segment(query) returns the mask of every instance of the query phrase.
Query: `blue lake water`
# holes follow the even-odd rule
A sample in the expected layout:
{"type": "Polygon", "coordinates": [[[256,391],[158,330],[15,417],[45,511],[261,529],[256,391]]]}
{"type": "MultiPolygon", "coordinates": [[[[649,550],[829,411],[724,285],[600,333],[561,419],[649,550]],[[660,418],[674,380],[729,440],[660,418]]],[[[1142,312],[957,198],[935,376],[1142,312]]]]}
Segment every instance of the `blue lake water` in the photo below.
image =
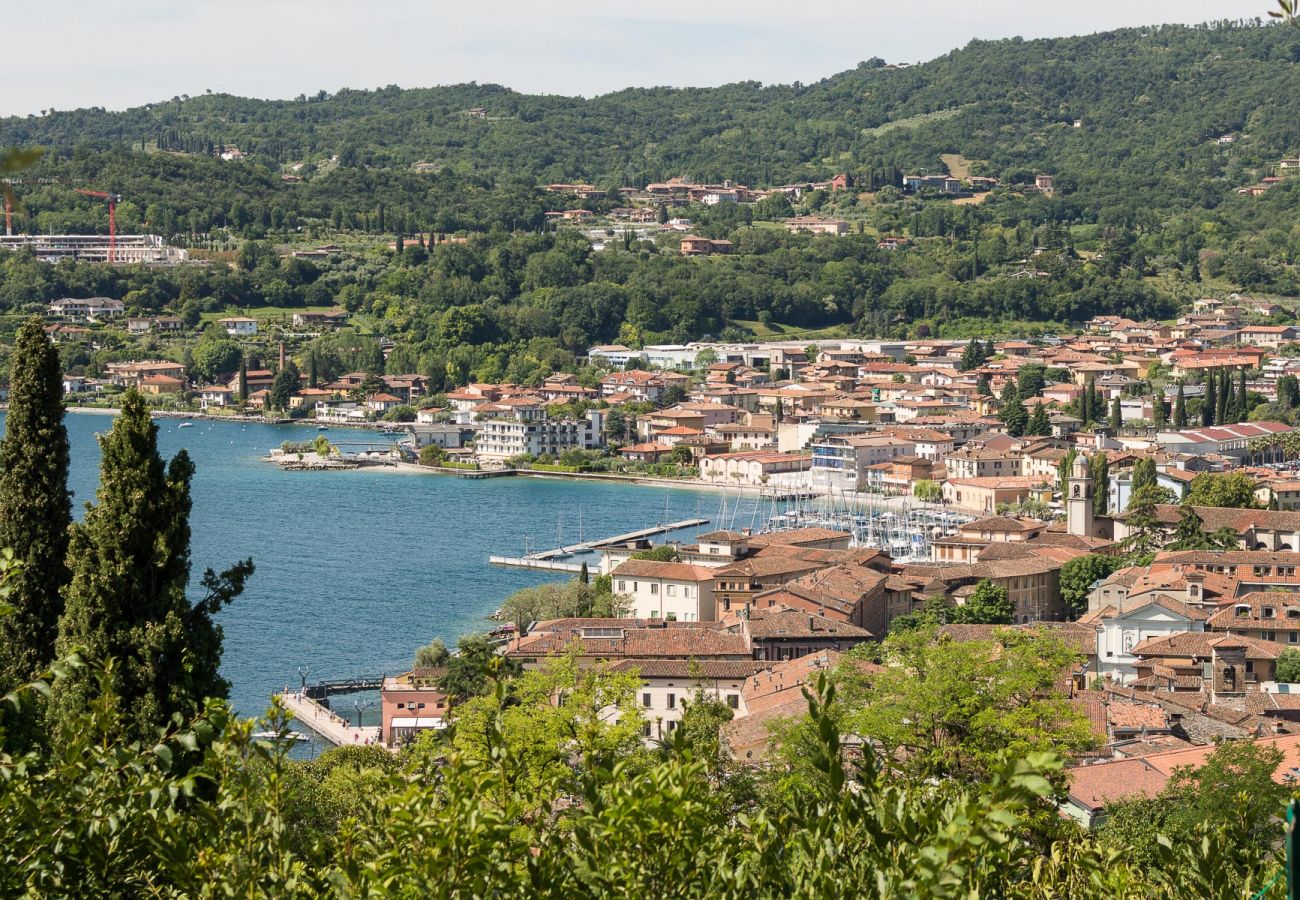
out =
{"type": "MultiPolygon", "coordinates": [[[[175,420],[159,420],[159,445],[166,457],[185,447],[196,461],[192,521],[193,584],[207,567],[221,569],[242,558],[252,556],[258,568],[245,593],[220,616],[225,633],[224,675],[232,682],[232,703],[245,716],[264,712],[271,692],[299,683],[298,666],[309,666],[309,680],[369,673],[394,673],[410,666],[416,648],[439,636],[451,646],[461,633],[489,628],[486,618],[510,592],[557,575],[489,566],[489,554],[522,555],[527,535],[533,550],[555,546],[560,521],[566,544],[578,541],[580,519],[586,540],[695,516],[712,517],[719,511],[719,497],[696,491],[538,478],[467,479],[367,469],[335,472],[287,472],[261,458],[285,440],[312,440],[318,432],[310,428],[197,421],[183,430],[175,420]]],[[[94,435],[111,427],[110,416],[86,413],[66,417],[72,446],[71,484],[76,515],[95,494],[100,453],[94,435]]],[[[329,437],[342,442],[366,440],[362,432],[334,430],[329,437]]]]}

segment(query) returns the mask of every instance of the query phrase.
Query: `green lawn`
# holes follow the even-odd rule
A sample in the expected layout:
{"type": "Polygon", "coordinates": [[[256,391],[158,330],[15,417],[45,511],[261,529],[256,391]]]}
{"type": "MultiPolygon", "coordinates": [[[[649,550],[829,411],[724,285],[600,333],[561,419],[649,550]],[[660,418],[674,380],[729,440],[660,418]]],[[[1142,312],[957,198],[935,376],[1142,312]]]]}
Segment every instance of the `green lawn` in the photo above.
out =
{"type": "Polygon", "coordinates": [[[843,337],[847,334],[846,326],[834,326],[818,329],[801,328],[775,323],[764,324],[756,320],[732,320],[738,325],[753,331],[759,340],[780,340],[819,339],[843,337]]]}
{"type": "Polygon", "coordinates": [[[201,314],[201,325],[205,325],[209,322],[232,316],[247,316],[262,321],[273,320],[280,320],[291,321],[293,314],[301,312],[323,312],[338,308],[334,306],[308,306],[306,307],[258,307],[242,309],[229,309],[218,312],[209,312],[201,314]]]}

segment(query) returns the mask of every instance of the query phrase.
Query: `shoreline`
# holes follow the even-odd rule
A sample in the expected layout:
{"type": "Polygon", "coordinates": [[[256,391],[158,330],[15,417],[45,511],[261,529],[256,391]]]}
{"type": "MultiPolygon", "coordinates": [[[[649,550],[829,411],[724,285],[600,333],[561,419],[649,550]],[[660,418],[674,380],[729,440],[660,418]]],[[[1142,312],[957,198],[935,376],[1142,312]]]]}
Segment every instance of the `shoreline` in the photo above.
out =
{"type": "MultiPolygon", "coordinates": [[[[382,465],[361,465],[346,471],[381,470],[402,474],[441,475],[468,478],[525,477],[547,479],[592,481],[697,491],[761,495],[774,490],[781,492],[780,486],[766,485],[718,484],[708,482],[655,476],[592,472],[578,473],[521,469],[507,470],[512,474],[497,474],[498,470],[471,470],[424,466],[417,463],[389,462],[382,465]]],[[[382,423],[318,423],[313,419],[270,419],[260,416],[227,416],[166,410],[150,411],[153,418],[194,420],[243,424],[314,426],[327,424],[328,429],[383,430],[382,423]]],[[[74,406],[64,409],[68,413],[116,416],[121,410],[112,408],[74,406]]],[[[822,495],[823,491],[789,488],[785,493],[822,495]]],[[[264,460],[275,462],[264,456],[264,460]]]]}

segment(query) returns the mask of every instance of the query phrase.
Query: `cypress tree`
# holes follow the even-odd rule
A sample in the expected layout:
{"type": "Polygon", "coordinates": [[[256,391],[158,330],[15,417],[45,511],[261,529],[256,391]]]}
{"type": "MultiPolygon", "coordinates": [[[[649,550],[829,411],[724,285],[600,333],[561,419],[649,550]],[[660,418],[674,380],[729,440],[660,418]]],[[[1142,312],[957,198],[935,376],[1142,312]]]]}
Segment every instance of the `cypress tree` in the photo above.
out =
{"type": "Polygon", "coordinates": [[[1122,426],[1122,410],[1121,401],[1119,396],[1115,396],[1112,400],[1109,416],[1109,427],[1118,432],[1122,426]]]}
{"type": "Polygon", "coordinates": [[[1163,391],[1157,391],[1153,397],[1153,412],[1152,417],[1153,425],[1157,428],[1164,428],[1167,423],[1167,413],[1163,391]]]}
{"type": "Polygon", "coordinates": [[[1020,436],[1024,434],[1028,419],[1027,414],[1021,401],[1014,382],[1008,381],[1002,395],[999,411],[999,417],[1006,427],[1007,433],[1013,436],[1020,436]]]}
{"type": "Polygon", "coordinates": [[[148,738],[175,713],[189,718],[199,711],[205,697],[226,697],[230,685],[218,674],[223,634],[212,615],[239,594],[254,567],[249,559],[218,576],[209,569],[201,581],[208,594],[195,605],[185,595],[190,572],[190,482],[195,468],[183,449],[165,466],[157,450],[157,431],[142,397],[133,389],[124,396],[122,411],[107,435],[100,438],[102,457],[97,503],[88,506],[83,522],[72,527],[68,555],[71,571],[56,648],[61,654],[80,646],[96,663],[112,662],[106,682],[86,669],[54,684],[50,713],[57,733],[66,734],[105,683],[118,704],[122,726],[130,737],[148,738]]]}
{"type": "Polygon", "coordinates": [[[1109,511],[1109,467],[1108,458],[1105,452],[1101,451],[1094,454],[1089,460],[1090,474],[1093,482],[1094,500],[1094,514],[1101,516],[1107,515],[1109,511]]]}
{"type": "Polygon", "coordinates": [[[1216,379],[1212,373],[1205,383],[1201,412],[1201,426],[1211,426],[1215,424],[1215,415],[1217,407],[1217,388],[1216,379]]]}
{"type": "Polygon", "coordinates": [[[1186,409],[1184,386],[1182,381],[1178,381],[1173,414],[1175,427],[1181,429],[1187,427],[1188,421],[1186,409]]]}
{"type": "Polygon", "coordinates": [[[1051,424],[1043,405],[1041,401],[1035,404],[1033,412],[1030,416],[1025,431],[1026,435],[1039,436],[1045,436],[1051,434],[1051,424]]]}
{"type": "Polygon", "coordinates": [[[248,398],[247,363],[246,357],[241,355],[238,383],[238,397],[240,403],[246,403],[248,398]]]}
{"type": "Polygon", "coordinates": [[[1237,422],[1245,421],[1249,412],[1247,389],[1246,371],[1243,369],[1239,371],[1237,397],[1237,422]]]}
{"type": "Polygon", "coordinates": [[[1216,398],[1215,417],[1214,424],[1219,425],[1227,424],[1228,416],[1229,385],[1226,379],[1226,373],[1221,369],[1218,373],[1219,377],[1216,398]]]}
{"type": "Polygon", "coordinates": [[[309,356],[309,387],[314,388],[318,388],[318,364],[316,352],[312,350],[309,356]]]}
{"type": "Polygon", "coordinates": [[[1129,492],[1134,493],[1140,489],[1157,484],[1157,470],[1154,458],[1147,457],[1137,461],[1134,467],[1129,492]]]}
{"type": "Polygon", "coordinates": [[[61,590],[68,579],[66,563],[71,507],[68,488],[69,444],[64,422],[62,379],[57,351],[46,336],[40,318],[31,318],[18,329],[10,378],[10,395],[5,438],[0,444],[0,547],[10,548],[21,566],[11,577],[9,603],[14,609],[12,615],[0,617],[0,696],[25,681],[53,660],[62,601],[61,590]]]}

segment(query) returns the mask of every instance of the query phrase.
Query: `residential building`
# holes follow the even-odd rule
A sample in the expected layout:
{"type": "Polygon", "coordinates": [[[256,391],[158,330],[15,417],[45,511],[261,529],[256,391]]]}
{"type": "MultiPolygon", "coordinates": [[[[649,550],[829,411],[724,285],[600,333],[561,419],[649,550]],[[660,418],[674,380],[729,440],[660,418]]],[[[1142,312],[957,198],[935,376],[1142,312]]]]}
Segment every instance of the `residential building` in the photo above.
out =
{"type": "Polygon", "coordinates": [[[539,456],[545,454],[556,456],[570,450],[594,450],[604,445],[603,431],[604,413],[600,410],[592,410],[582,419],[551,419],[544,406],[537,404],[509,405],[498,411],[493,403],[479,410],[480,421],[475,440],[475,450],[479,460],[499,462],[521,455],[539,456]]]}
{"type": "Polygon", "coordinates": [[[93,297],[84,299],[66,298],[54,301],[48,305],[48,313],[53,316],[57,316],[75,321],[90,321],[121,316],[125,313],[125,305],[119,300],[103,297],[93,297]]]}
{"type": "Polygon", "coordinates": [[[258,334],[258,322],[255,318],[239,316],[222,318],[217,321],[225,330],[228,335],[238,337],[248,337],[258,334]]]}
{"type": "Polygon", "coordinates": [[[450,704],[447,695],[438,686],[439,679],[445,674],[445,669],[433,668],[417,668],[398,676],[387,676],[383,679],[380,692],[381,710],[381,727],[379,739],[384,746],[395,749],[411,742],[424,730],[440,730],[446,727],[450,704]]]}
{"type": "Polygon", "coordinates": [[[644,719],[643,736],[648,745],[667,739],[680,724],[686,705],[701,692],[705,698],[726,704],[738,716],[742,710],[742,693],[746,679],[767,668],[767,663],[748,660],[724,660],[646,659],[626,658],[609,665],[611,673],[635,672],[643,683],[637,693],[637,701],[644,719]]]}
{"type": "Polygon", "coordinates": [[[715,568],[685,563],[630,559],[614,569],[611,575],[614,594],[628,597],[631,604],[631,615],[640,618],[660,618],[672,621],[695,622],[708,622],[716,619],[713,591],[715,568]]]}
{"type": "Polygon", "coordinates": [[[791,454],[767,451],[744,451],[705,456],[699,460],[700,480],[716,483],[755,485],[766,484],[771,477],[779,474],[804,472],[809,469],[812,458],[810,454],[791,454]]]}

